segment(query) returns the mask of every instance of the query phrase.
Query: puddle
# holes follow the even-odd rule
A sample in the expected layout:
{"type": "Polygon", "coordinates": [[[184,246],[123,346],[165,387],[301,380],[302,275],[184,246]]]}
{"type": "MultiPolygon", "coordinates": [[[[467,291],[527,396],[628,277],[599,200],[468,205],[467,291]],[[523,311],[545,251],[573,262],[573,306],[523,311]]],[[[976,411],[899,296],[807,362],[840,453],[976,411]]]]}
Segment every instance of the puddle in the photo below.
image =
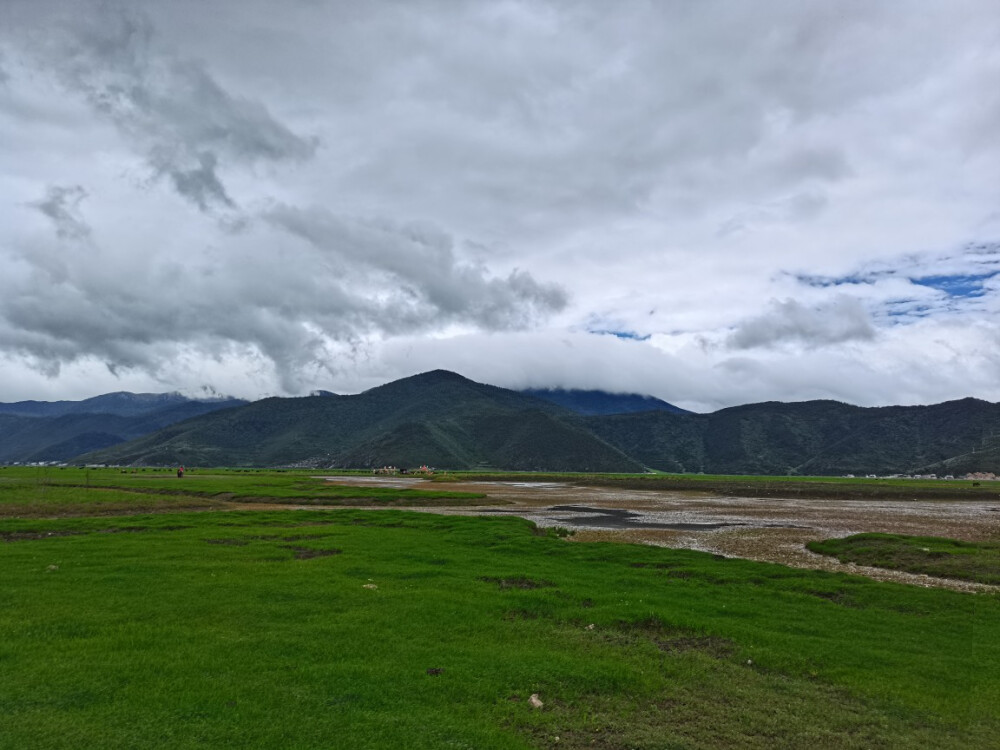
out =
{"type": "Polygon", "coordinates": [[[739,522],[672,522],[653,520],[650,514],[623,509],[605,508],[571,505],[561,505],[539,510],[539,515],[544,515],[548,512],[556,512],[561,514],[552,518],[560,523],[582,528],[605,529],[619,530],[624,529],[659,529],[683,531],[711,531],[723,528],[747,525],[739,522]],[[573,516],[564,516],[571,512],[573,516]]]}
{"type": "Polygon", "coordinates": [[[336,485],[346,485],[380,487],[398,489],[406,489],[429,483],[426,478],[393,475],[389,476],[380,475],[366,476],[352,476],[325,476],[315,477],[336,485]]]}

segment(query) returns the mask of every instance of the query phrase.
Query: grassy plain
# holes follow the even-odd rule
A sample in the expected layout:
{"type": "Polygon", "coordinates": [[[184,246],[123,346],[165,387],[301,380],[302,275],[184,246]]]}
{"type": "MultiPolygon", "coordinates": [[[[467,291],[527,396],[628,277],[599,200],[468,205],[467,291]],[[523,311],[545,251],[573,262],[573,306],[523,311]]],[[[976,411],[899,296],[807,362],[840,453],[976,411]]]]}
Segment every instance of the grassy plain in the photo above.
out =
{"type": "Polygon", "coordinates": [[[990,747],[1000,740],[1000,601],[997,597],[921,589],[673,550],[614,544],[569,544],[522,521],[344,510],[180,514],[0,522],[0,660],[5,678],[0,682],[0,748],[222,747],[467,748],[583,747],[990,747]],[[540,710],[529,705],[533,693],[545,704],[540,710]]]}
{"type": "Polygon", "coordinates": [[[549,747],[590,748],[963,748],[1000,746],[1000,596],[926,589],[677,550],[611,543],[571,544],[520,519],[438,516],[401,511],[317,510],[190,512],[184,502],[217,503],[221,496],[292,497],[309,475],[292,472],[197,472],[184,478],[103,471],[0,470],[0,496],[53,496],[20,517],[0,517],[0,748],[516,748],[549,747]],[[147,497],[169,504],[151,513],[105,516],[116,502],[134,511],[147,497]],[[134,491],[143,480],[149,490],[183,484],[194,496],[134,491]]]}
{"type": "Polygon", "coordinates": [[[269,504],[406,506],[411,505],[461,505],[485,502],[482,493],[452,492],[443,486],[420,489],[333,485],[316,476],[317,471],[286,471],[213,469],[190,471],[180,480],[172,470],[133,470],[39,467],[1,467],[0,472],[0,516],[83,515],[91,513],[168,511],[173,510],[224,508],[226,502],[264,502],[269,504]]]}
{"type": "Polygon", "coordinates": [[[842,538],[811,542],[806,546],[812,551],[837,557],[840,561],[948,578],[955,578],[1000,586],[1000,540],[972,542],[936,537],[926,537],[876,533],[864,533],[842,538]]]}

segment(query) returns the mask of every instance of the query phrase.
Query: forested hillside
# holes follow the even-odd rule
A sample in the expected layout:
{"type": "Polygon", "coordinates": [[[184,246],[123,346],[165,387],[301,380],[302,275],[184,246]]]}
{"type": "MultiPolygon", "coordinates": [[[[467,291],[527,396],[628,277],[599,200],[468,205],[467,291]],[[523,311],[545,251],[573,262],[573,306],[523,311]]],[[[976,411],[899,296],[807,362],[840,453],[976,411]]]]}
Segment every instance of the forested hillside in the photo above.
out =
{"type": "Polygon", "coordinates": [[[585,404],[613,409],[645,403],[643,398],[585,391],[569,408],[529,394],[478,383],[440,369],[393,382],[356,395],[320,394],[302,398],[271,398],[182,420],[210,407],[200,402],[187,402],[139,416],[67,414],[57,417],[28,417],[0,413],[2,461],[16,455],[34,460],[58,460],[83,453],[81,460],[100,463],[339,467],[352,468],[435,466],[439,468],[619,472],[650,470],[721,474],[830,475],[853,474],[959,474],[971,471],[1000,471],[1000,405],[969,398],[930,406],[859,407],[832,401],[750,403],[704,415],[658,409],[638,412],[581,416],[585,404]]]}
{"type": "Polygon", "coordinates": [[[789,403],[771,402],[728,408],[709,414],[673,414],[652,413],[585,418],[583,422],[587,428],[648,467],[666,471],[735,474],[820,474],[962,473],[970,471],[996,471],[1000,465],[1000,405],[970,398],[931,406],[863,408],[832,401],[789,403]]]}
{"type": "Polygon", "coordinates": [[[90,455],[87,460],[123,463],[226,465],[297,465],[323,467],[434,466],[453,468],[498,468],[518,470],[641,471],[642,466],[595,436],[568,411],[552,404],[502,388],[477,383],[450,372],[436,371],[407,378],[352,396],[325,395],[300,398],[269,398],[236,410],[187,421],[125,445],[90,455]]]}

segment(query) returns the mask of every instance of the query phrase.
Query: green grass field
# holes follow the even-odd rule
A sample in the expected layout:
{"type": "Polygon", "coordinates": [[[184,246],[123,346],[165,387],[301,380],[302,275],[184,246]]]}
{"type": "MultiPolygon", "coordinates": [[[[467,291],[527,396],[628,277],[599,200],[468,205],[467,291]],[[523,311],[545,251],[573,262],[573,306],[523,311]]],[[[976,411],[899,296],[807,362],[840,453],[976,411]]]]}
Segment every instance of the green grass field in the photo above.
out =
{"type": "Polygon", "coordinates": [[[362,505],[385,506],[432,505],[465,505],[486,502],[483,494],[451,491],[445,486],[430,485],[425,489],[333,485],[316,476],[316,471],[280,471],[211,469],[190,471],[180,480],[173,471],[158,470],[124,471],[112,469],[1,467],[0,472],[0,517],[92,514],[98,512],[142,512],[221,508],[229,501],[303,505],[362,505]]]}
{"type": "Polygon", "coordinates": [[[183,478],[105,471],[0,471],[0,509],[29,508],[0,518],[0,748],[835,748],[986,748],[1000,745],[1000,596],[921,588],[670,549],[611,543],[572,544],[521,519],[437,516],[396,510],[221,511],[220,495],[292,497],[308,473],[200,471],[183,478]],[[135,491],[141,481],[150,490],[184,483],[193,496],[135,491]]]}
{"type": "Polygon", "coordinates": [[[877,533],[865,533],[842,538],[811,542],[807,546],[811,551],[836,557],[841,561],[948,578],[955,578],[1000,586],[1000,541],[971,542],[935,537],[919,537],[877,533]]]}

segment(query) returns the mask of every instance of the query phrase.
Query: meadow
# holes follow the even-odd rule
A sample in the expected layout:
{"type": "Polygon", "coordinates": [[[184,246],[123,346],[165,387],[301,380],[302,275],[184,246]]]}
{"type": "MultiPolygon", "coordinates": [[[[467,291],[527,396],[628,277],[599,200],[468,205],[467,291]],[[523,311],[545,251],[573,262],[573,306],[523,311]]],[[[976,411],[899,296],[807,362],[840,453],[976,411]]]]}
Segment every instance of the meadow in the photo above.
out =
{"type": "Polygon", "coordinates": [[[836,557],[841,561],[939,577],[965,580],[992,585],[1000,585],[1000,540],[970,542],[939,537],[909,536],[880,533],[864,533],[842,538],[811,542],[807,546],[811,551],[836,557]]]}
{"type": "MultiPolygon", "coordinates": [[[[226,506],[212,492],[231,478],[230,493],[262,493],[270,488],[278,499],[308,478],[294,473],[211,472],[190,501],[220,504],[196,513],[183,506],[185,495],[162,495],[178,506],[141,510],[151,493],[121,489],[134,476],[78,470],[33,475],[28,470],[0,471],[0,493],[75,492],[47,514],[44,501],[28,513],[0,518],[0,748],[968,748],[1000,745],[1000,598],[996,594],[965,594],[719,557],[707,553],[611,543],[568,543],[558,530],[541,530],[519,518],[437,516],[400,510],[211,510],[226,506]]],[[[148,478],[151,490],[171,477],[148,478]]]]}
{"type": "Polygon", "coordinates": [[[125,470],[108,468],[0,467],[0,516],[71,515],[118,512],[137,512],[224,508],[231,502],[304,505],[367,505],[384,506],[477,504],[484,501],[482,493],[454,492],[443,486],[424,489],[340,486],[326,482],[316,471],[224,469],[190,470],[180,479],[173,470],[155,469],[125,470]]]}

